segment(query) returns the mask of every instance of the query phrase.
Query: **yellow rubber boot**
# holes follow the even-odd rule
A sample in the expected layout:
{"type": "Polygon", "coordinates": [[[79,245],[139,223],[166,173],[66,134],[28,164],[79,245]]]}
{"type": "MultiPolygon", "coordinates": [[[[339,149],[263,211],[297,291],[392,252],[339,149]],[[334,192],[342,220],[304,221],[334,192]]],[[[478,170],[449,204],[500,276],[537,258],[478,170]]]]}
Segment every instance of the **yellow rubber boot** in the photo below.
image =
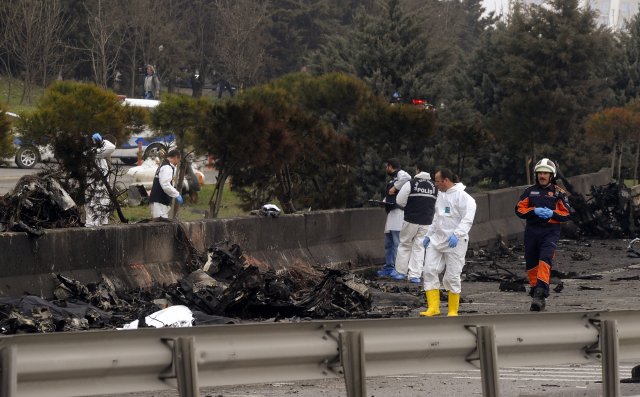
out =
{"type": "Polygon", "coordinates": [[[429,290],[425,292],[428,307],[426,311],[420,312],[420,316],[424,316],[428,317],[440,315],[440,292],[437,288],[433,290],[429,290]]]}
{"type": "Polygon", "coordinates": [[[460,294],[454,293],[450,291],[448,293],[448,316],[458,316],[459,303],[460,299],[460,294]]]}

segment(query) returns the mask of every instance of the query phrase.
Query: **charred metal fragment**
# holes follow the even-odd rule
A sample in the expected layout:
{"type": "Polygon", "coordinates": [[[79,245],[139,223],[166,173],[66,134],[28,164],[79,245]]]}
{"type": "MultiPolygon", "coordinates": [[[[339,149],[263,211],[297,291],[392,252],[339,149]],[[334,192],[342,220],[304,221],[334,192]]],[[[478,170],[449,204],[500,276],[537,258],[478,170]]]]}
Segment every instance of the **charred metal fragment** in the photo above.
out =
{"type": "Polygon", "coordinates": [[[602,290],[602,287],[592,287],[581,285],[577,287],[579,288],[577,289],[582,290],[602,290]]]}
{"type": "Polygon", "coordinates": [[[25,232],[38,237],[43,233],[42,229],[74,227],[80,225],[80,216],[75,203],[56,179],[56,174],[52,172],[46,172],[36,175],[24,175],[17,183],[13,190],[0,198],[0,230],[25,232]]]}
{"type": "Polygon", "coordinates": [[[620,238],[625,236],[634,235],[640,226],[640,202],[636,202],[633,192],[640,189],[628,189],[622,181],[615,181],[605,185],[598,186],[592,185],[590,189],[590,193],[588,198],[577,192],[571,183],[558,170],[558,179],[561,180],[570,194],[568,198],[570,206],[572,222],[579,228],[580,235],[603,238],[620,238]]]}

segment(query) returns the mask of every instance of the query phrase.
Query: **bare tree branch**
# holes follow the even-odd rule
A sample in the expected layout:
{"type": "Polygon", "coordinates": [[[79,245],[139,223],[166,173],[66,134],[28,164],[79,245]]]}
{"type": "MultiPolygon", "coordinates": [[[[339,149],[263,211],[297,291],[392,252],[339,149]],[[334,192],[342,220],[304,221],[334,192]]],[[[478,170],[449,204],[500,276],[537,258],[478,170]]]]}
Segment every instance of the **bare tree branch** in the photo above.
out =
{"type": "Polygon", "coordinates": [[[214,2],[218,16],[216,27],[216,44],[218,63],[222,72],[234,83],[241,86],[258,82],[263,76],[266,64],[267,30],[269,20],[268,5],[267,1],[245,0],[215,0],[214,2]]]}
{"type": "Polygon", "coordinates": [[[61,59],[64,46],[61,38],[67,22],[63,15],[60,0],[12,0],[0,8],[0,25],[4,26],[4,44],[7,51],[21,70],[24,83],[21,103],[31,102],[32,88],[36,81],[37,75],[41,74],[43,86],[47,82],[51,66],[61,59]]]}

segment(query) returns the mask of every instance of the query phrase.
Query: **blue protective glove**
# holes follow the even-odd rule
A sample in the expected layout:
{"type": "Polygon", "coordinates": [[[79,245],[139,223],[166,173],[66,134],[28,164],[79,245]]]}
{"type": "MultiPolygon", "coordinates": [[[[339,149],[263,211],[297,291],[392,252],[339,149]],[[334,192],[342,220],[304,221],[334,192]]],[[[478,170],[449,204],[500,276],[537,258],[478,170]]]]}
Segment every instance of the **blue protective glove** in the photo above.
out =
{"type": "Polygon", "coordinates": [[[103,139],[100,134],[96,132],[92,135],[92,139],[95,143],[99,143],[102,142],[103,139]]]}
{"type": "Polygon", "coordinates": [[[181,195],[178,195],[175,199],[178,204],[181,205],[183,204],[183,199],[181,195]]]}
{"type": "Polygon", "coordinates": [[[423,241],[423,245],[425,249],[427,248],[430,242],[430,239],[427,235],[427,237],[425,237],[423,241]]]}
{"type": "Polygon", "coordinates": [[[553,211],[552,210],[545,207],[536,207],[534,210],[535,215],[543,219],[548,219],[553,215],[553,211]]]}
{"type": "Polygon", "coordinates": [[[448,242],[448,246],[451,248],[452,248],[456,247],[458,243],[458,238],[454,235],[456,234],[452,234],[449,238],[448,242]]]}

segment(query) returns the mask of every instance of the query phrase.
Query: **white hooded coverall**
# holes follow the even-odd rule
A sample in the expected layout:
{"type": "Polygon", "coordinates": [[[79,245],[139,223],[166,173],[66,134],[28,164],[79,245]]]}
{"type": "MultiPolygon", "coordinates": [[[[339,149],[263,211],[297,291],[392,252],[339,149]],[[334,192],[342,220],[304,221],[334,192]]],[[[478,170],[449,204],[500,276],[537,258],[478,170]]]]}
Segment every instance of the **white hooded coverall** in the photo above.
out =
{"type": "MultiPolygon", "coordinates": [[[[403,209],[399,207],[394,207],[387,215],[384,232],[387,233],[391,231],[401,231],[402,227],[404,214],[403,209]]],[[[396,177],[396,180],[393,185],[398,191],[410,180],[411,180],[411,176],[407,172],[403,170],[399,170],[396,177]]]]}
{"type": "MultiPolygon", "coordinates": [[[[99,226],[108,224],[110,212],[107,210],[111,202],[108,192],[104,184],[102,179],[98,180],[89,179],[89,183],[92,187],[86,192],[85,219],[85,227],[99,226]]],[[[106,139],[102,139],[102,144],[96,151],[96,164],[102,174],[105,176],[109,173],[109,165],[106,158],[112,154],[115,149],[115,145],[106,139]]]]}
{"type": "Polygon", "coordinates": [[[439,274],[445,269],[443,280],[445,289],[457,294],[461,293],[461,273],[465,263],[465,258],[469,240],[469,232],[472,226],[476,209],[476,202],[469,194],[464,191],[465,187],[462,183],[457,183],[444,192],[440,191],[436,199],[434,219],[427,232],[430,242],[427,248],[425,262],[423,270],[424,284],[425,291],[440,289],[439,274]],[[454,233],[459,240],[457,246],[453,248],[449,247],[449,237],[454,233]]]}

